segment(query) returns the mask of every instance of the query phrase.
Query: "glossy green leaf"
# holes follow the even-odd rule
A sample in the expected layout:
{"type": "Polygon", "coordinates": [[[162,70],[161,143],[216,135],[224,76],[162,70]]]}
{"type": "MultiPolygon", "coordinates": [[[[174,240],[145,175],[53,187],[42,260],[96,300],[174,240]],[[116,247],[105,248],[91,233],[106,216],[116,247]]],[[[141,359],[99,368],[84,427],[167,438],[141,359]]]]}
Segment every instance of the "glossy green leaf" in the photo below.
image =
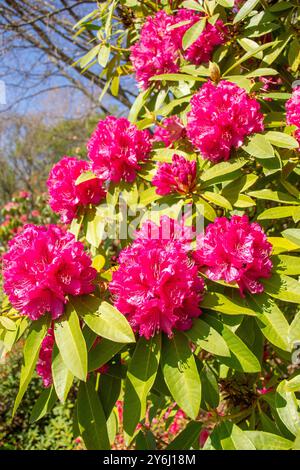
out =
{"type": "Polygon", "coordinates": [[[300,229],[287,229],[283,231],[282,234],[285,238],[294,244],[300,247],[300,229]]]}
{"type": "Polygon", "coordinates": [[[273,297],[283,301],[295,303],[300,304],[300,283],[296,280],[290,277],[283,275],[274,274],[268,279],[264,279],[263,283],[265,286],[265,292],[273,297]]]}
{"type": "Polygon", "coordinates": [[[184,50],[188,49],[199,37],[200,35],[203,31],[206,25],[206,18],[202,18],[202,19],[192,25],[184,34],[182,40],[182,45],[184,50]]]}
{"type": "Polygon", "coordinates": [[[31,423],[35,422],[44,417],[47,413],[51,411],[53,407],[57,400],[57,394],[56,396],[55,390],[53,386],[50,387],[45,389],[41,394],[35,403],[32,409],[29,422],[31,423]]]}
{"type": "Polygon", "coordinates": [[[224,422],[219,425],[218,429],[218,433],[221,445],[224,450],[255,450],[255,447],[251,441],[243,431],[235,424],[228,422],[224,422]]]}
{"type": "Polygon", "coordinates": [[[26,391],[34,371],[38,358],[39,352],[43,338],[45,337],[48,328],[50,324],[50,319],[46,316],[42,316],[37,320],[33,321],[30,327],[28,335],[24,346],[23,357],[23,363],[21,368],[20,383],[18,393],[14,404],[13,413],[13,417],[26,391]]]}
{"type": "Polygon", "coordinates": [[[278,435],[267,432],[261,431],[247,431],[247,430],[243,432],[247,438],[251,441],[254,446],[256,450],[288,450],[292,448],[293,442],[278,435]]]}
{"type": "Polygon", "coordinates": [[[166,448],[167,451],[174,450],[190,450],[195,441],[199,438],[199,435],[202,427],[202,423],[194,421],[190,421],[187,425],[184,430],[180,432],[166,448]]]}
{"type": "Polygon", "coordinates": [[[180,408],[182,408],[187,415],[193,419],[197,417],[199,411],[201,399],[201,384],[195,360],[187,339],[182,333],[176,332],[172,339],[165,337],[163,338],[162,357],[162,368],[165,381],[174,399],[180,408]]]}
{"type": "Polygon", "coordinates": [[[160,359],[161,343],[161,338],[159,334],[148,340],[143,337],[139,338],[133,355],[129,365],[125,385],[123,423],[125,434],[125,440],[129,443],[134,435],[136,427],[140,420],[145,417],[147,398],[151,388],[154,383],[160,359]]]}
{"type": "Polygon", "coordinates": [[[210,325],[201,319],[195,319],[193,323],[193,327],[185,332],[186,336],[195,344],[205,350],[213,354],[224,356],[231,356],[227,345],[225,341],[219,333],[210,325]]]}
{"type": "Polygon", "coordinates": [[[87,374],[87,350],[86,345],[80,326],[78,317],[70,301],[67,305],[66,312],[55,322],[54,331],[56,343],[57,345],[63,361],[72,374],[81,380],[85,382],[87,374]]]}
{"type": "Polygon", "coordinates": [[[101,374],[99,381],[98,391],[104,412],[107,419],[108,419],[115,405],[115,404],[119,397],[121,389],[121,379],[111,376],[107,374],[101,374]]]}
{"type": "Polygon", "coordinates": [[[259,0],[247,0],[242,6],[239,10],[235,17],[233,21],[233,24],[235,24],[241,21],[248,16],[251,12],[256,6],[259,2],[259,0]]]}
{"type": "Polygon", "coordinates": [[[97,369],[104,365],[116,355],[125,345],[121,343],[118,343],[102,338],[99,343],[95,346],[89,351],[88,360],[88,371],[92,371],[97,369]]]}
{"type": "Polygon", "coordinates": [[[269,158],[273,158],[274,156],[274,151],[272,146],[264,135],[260,134],[255,134],[249,138],[247,144],[243,145],[242,147],[244,151],[253,156],[262,159],[269,158]]]}
{"type": "Polygon", "coordinates": [[[57,396],[61,402],[65,402],[70,389],[72,385],[74,376],[69,370],[63,361],[62,357],[55,343],[53,350],[52,357],[52,375],[54,387],[56,392],[57,396]]]}
{"type": "Polygon", "coordinates": [[[284,380],[278,385],[276,392],[275,397],[276,410],[282,422],[291,433],[296,436],[300,428],[300,418],[299,405],[295,396],[294,392],[290,392],[286,390],[287,382],[288,381],[284,380]]]}
{"type": "Polygon", "coordinates": [[[90,380],[86,383],[81,382],[79,387],[77,403],[77,417],[79,430],[87,449],[90,450],[106,450],[110,449],[110,443],[109,441],[105,415],[98,395],[95,389],[94,380],[90,380]]]}
{"type": "Polygon", "coordinates": [[[204,297],[203,301],[201,303],[201,307],[211,310],[230,315],[240,315],[242,314],[247,315],[254,316],[256,315],[255,311],[248,306],[238,294],[231,295],[231,298],[220,293],[216,292],[207,292],[204,297]]]}
{"type": "Polygon", "coordinates": [[[287,134],[282,132],[272,131],[268,131],[265,135],[266,139],[273,145],[278,147],[290,149],[294,149],[298,148],[299,144],[295,138],[287,134]]]}

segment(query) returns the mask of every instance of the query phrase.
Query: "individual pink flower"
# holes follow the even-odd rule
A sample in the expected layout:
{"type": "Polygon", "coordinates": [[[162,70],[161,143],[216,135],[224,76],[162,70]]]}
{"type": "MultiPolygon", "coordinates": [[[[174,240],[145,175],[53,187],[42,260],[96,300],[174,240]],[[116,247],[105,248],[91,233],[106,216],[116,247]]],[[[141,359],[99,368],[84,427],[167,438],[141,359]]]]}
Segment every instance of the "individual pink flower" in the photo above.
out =
{"type": "Polygon", "coordinates": [[[92,160],[92,169],[101,179],[108,180],[118,183],[122,180],[128,182],[132,182],[136,177],[136,172],[141,169],[140,163],[145,161],[150,157],[151,145],[150,134],[148,130],[138,130],[136,126],[123,117],[119,118],[110,116],[99,122],[87,145],[89,158],[92,160]]]}
{"type": "Polygon", "coordinates": [[[31,215],[32,217],[36,217],[35,218],[40,216],[41,215],[39,211],[37,210],[32,210],[31,215]]]}
{"type": "Polygon", "coordinates": [[[156,192],[160,195],[166,195],[175,192],[182,194],[187,194],[194,190],[196,183],[197,166],[195,161],[188,161],[183,157],[175,154],[172,158],[172,163],[158,163],[158,169],[152,181],[152,184],[157,187],[156,192]]]}
{"type": "Polygon", "coordinates": [[[90,165],[87,161],[79,160],[74,157],[63,157],[58,163],[54,165],[50,173],[47,183],[50,198],[49,203],[52,210],[60,215],[62,223],[70,223],[76,217],[79,207],[83,207],[92,204],[98,204],[105,196],[105,191],[103,188],[103,180],[96,178],[91,179],[76,185],[76,181],[81,174],[90,170],[90,165]]]}
{"type": "Polygon", "coordinates": [[[197,241],[198,245],[194,257],[200,269],[209,279],[217,281],[222,280],[228,283],[237,283],[239,287],[241,295],[244,296],[244,291],[248,291],[253,294],[264,292],[264,287],[260,280],[271,276],[272,263],[270,257],[272,249],[272,245],[267,241],[267,237],[258,223],[250,223],[247,216],[233,216],[230,220],[224,217],[216,218],[214,222],[208,225],[204,234],[199,235],[197,241]]]}
{"type": "Polygon", "coordinates": [[[42,342],[39,354],[39,356],[36,368],[37,374],[42,378],[44,386],[47,388],[51,386],[53,381],[52,378],[52,368],[51,370],[52,362],[52,354],[55,340],[54,337],[54,333],[53,328],[50,328],[42,342]]]}
{"type": "MultiPolygon", "coordinates": [[[[225,42],[228,31],[222,20],[218,19],[213,25],[207,21],[204,29],[195,42],[186,49],[183,53],[184,58],[188,61],[196,65],[209,62],[212,56],[214,49],[225,42]]],[[[204,15],[202,12],[197,12],[183,8],[178,11],[175,16],[175,23],[183,23],[189,21],[189,22],[173,30],[171,35],[175,35],[178,46],[178,48],[182,48],[182,42],[185,32],[192,27],[195,23],[199,22],[204,15]]]]}
{"type": "Polygon", "coordinates": [[[148,16],[141,30],[139,41],[131,48],[131,54],[130,58],[135,71],[137,81],[141,89],[147,89],[150,84],[150,78],[156,75],[167,73],[175,73],[179,71],[179,53],[178,46],[172,35],[170,28],[174,25],[174,17],[161,10],[154,17],[148,16]]]}
{"type": "Polygon", "coordinates": [[[30,198],[30,193],[27,191],[20,191],[18,195],[18,197],[22,199],[26,199],[30,198]]]}
{"type": "Polygon", "coordinates": [[[83,243],[75,241],[74,235],[64,231],[59,226],[51,225],[46,227],[30,225],[26,225],[20,234],[16,235],[9,243],[9,250],[3,257],[3,269],[4,289],[13,307],[17,309],[20,313],[34,320],[49,312],[53,320],[63,314],[68,295],[76,296],[93,292],[95,287],[93,283],[97,273],[91,265],[91,258],[85,253],[83,243]]]}
{"type": "Polygon", "coordinates": [[[178,116],[172,116],[165,119],[155,128],[153,138],[153,142],[163,142],[167,147],[171,147],[173,143],[185,137],[186,131],[184,127],[182,122],[178,116]]]}
{"type": "Polygon", "coordinates": [[[286,116],[287,124],[296,126],[299,129],[296,129],[294,134],[300,146],[300,85],[293,90],[292,96],[286,103],[286,116]]]}
{"type": "Polygon", "coordinates": [[[164,239],[162,227],[170,220],[167,216],[153,232],[153,223],[146,222],[142,227],[141,233],[137,232],[135,241],[128,247],[122,250],[119,257],[119,269],[113,272],[113,276],[109,286],[116,308],[126,316],[133,329],[148,340],[157,332],[162,331],[171,336],[174,329],[187,330],[192,327],[192,319],[199,316],[201,312],[199,304],[203,296],[204,282],[198,275],[195,263],[189,258],[186,248],[188,241],[174,235],[181,232],[181,225],[173,220],[173,224],[179,226],[171,231],[168,239],[164,239]],[[158,237],[152,238],[151,233],[158,237]]]}
{"type": "Polygon", "coordinates": [[[230,82],[223,80],[216,85],[211,82],[207,82],[201,87],[200,91],[193,96],[191,100],[191,110],[188,114],[187,134],[194,146],[200,151],[203,158],[208,159],[216,163],[230,158],[230,153],[232,149],[240,147],[244,142],[245,138],[254,133],[264,131],[263,118],[259,103],[254,99],[249,97],[245,90],[230,82]]]}

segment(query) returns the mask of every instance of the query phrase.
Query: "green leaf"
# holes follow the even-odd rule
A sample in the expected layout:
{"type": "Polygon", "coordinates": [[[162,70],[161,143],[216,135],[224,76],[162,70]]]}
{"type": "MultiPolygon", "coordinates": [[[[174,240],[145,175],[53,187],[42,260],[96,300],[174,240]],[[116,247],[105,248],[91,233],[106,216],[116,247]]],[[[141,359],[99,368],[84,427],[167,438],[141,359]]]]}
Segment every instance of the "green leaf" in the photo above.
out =
{"type": "Polygon", "coordinates": [[[104,338],[102,338],[98,344],[89,351],[88,362],[88,372],[95,370],[99,368],[105,364],[115,356],[125,345],[120,343],[113,342],[104,338]]]}
{"type": "Polygon", "coordinates": [[[100,375],[98,391],[100,399],[106,418],[108,419],[115,405],[115,404],[119,397],[121,389],[121,379],[114,377],[110,376],[107,374],[102,374],[100,375]]]}
{"type": "Polygon", "coordinates": [[[66,311],[55,323],[54,328],[55,339],[63,361],[72,374],[84,382],[87,376],[87,352],[86,345],[80,326],[78,317],[70,301],[67,306],[66,311]]]}
{"type": "Polygon", "coordinates": [[[189,346],[188,341],[182,333],[176,332],[171,340],[165,336],[163,339],[162,358],[162,368],[165,381],[174,399],[178,405],[190,418],[195,419],[199,411],[201,399],[201,383],[193,354],[189,346]]]}
{"type": "Polygon", "coordinates": [[[110,45],[108,44],[102,44],[99,51],[98,56],[98,61],[100,65],[104,68],[106,67],[109,60],[110,54],[110,45]]]}
{"type": "Polygon", "coordinates": [[[230,210],[232,210],[232,206],[230,202],[223,196],[221,194],[215,193],[209,191],[205,191],[202,195],[203,198],[216,205],[224,208],[230,210]]]}
{"type": "Polygon", "coordinates": [[[286,239],[300,247],[300,229],[286,229],[286,230],[282,232],[282,234],[286,239]]]}
{"type": "Polygon", "coordinates": [[[169,451],[172,450],[190,450],[195,442],[198,438],[202,427],[202,423],[194,421],[190,421],[182,432],[176,436],[170,444],[165,449],[169,451]]]}
{"type": "Polygon", "coordinates": [[[64,403],[66,399],[73,382],[73,375],[66,366],[63,361],[60,353],[55,343],[53,350],[52,357],[52,372],[53,382],[55,389],[56,394],[60,401],[64,403]]]}
{"type": "Polygon", "coordinates": [[[201,408],[207,406],[210,408],[217,408],[220,400],[218,383],[214,374],[209,367],[204,366],[200,373],[200,377],[202,389],[202,397],[201,408]]]}
{"type": "Polygon", "coordinates": [[[81,173],[79,177],[76,179],[75,184],[77,186],[84,182],[92,180],[97,178],[97,176],[91,171],[87,171],[82,173],[81,173]]]}
{"type": "Polygon", "coordinates": [[[258,220],[262,220],[277,219],[289,217],[293,216],[296,209],[296,207],[294,206],[280,206],[272,208],[271,208],[264,211],[257,217],[258,220]]]}
{"type": "Polygon", "coordinates": [[[94,381],[90,380],[86,383],[81,382],[79,387],[77,405],[77,416],[80,433],[88,450],[106,450],[110,449],[110,445],[106,423],[106,418],[98,395],[95,390],[94,381]]]}
{"type": "Polygon", "coordinates": [[[155,437],[151,431],[149,430],[140,430],[137,435],[135,441],[135,450],[155,450],[156,448],[156,441],[155,437]]]}
{"type": "Polygon", "coordinates": [[[300,339],[300,311],[298,311],[292,321],[289,327],[289,341],[292,349],[294,349],[298,342],[299,345],[300,339]]]}
{"type": "Polygon", "coordinates": [[[276,256],[272,257],[273,266],[273,270],[277,272],[277,273],[281,273],[289,275],[300,275],[300,257],[285,255],[280,255],[276,256]]]}
{"type": "Polygon", "coordinates": [[[248,301],[249,303],[257,313],[257,322],[264,336],[273,344],[283,350],[288,351],[290,350],[288,337],[289,333],[289,325],[285,317],[274,301],[273,299],[263,293],[259,295],[251,295],[248,301]]]}
{"type": "Polygon", "coordinates": [[[300,283],[294,279],[285,275],[281,275],[273,274],[271,278],[262,280],[265,287],[265,292],[273,297],[283,301],[294,303],[300,303],[300,283]]]}
{"type": "Polygon", "coordinates": [[[233,173],[237,170],[241,168],[247,163],[246,159],[240,159],[235,161],[229,162],[223,162],[213,165],[212,167],[205,171],[200,175],[201,181],[206,183],[210,182],[210,181],[214,183],[223,181],[225,175],[229,175],[233,173]]]}
{"type": "Polygon", "coordinates": [[[278,385],[275,396],[275,403],[277,412],[282,422],[291,433],[296,436],[300,428],[300,419],[299,406],[296,398],[294,393],[286,390],[287,382],[288,381],[284,380],[278,385]]]}
{"type": "Polygon", "coordinates": [[[262,159],[269,158],[273,158],[274,156],[274,151],[272,146],[264,135],[260,134],[255,134],[255,135],[249,138],[247,144],[242,146],[243,150],[247,152],[249,154],[255,157],[262,159]]]}
{"type": "Polygon", "coordinates": [[[72,297],[71,302],[79,316],[80,315],[89,328],[101,336],[112,341],[124,344],[125,343],[130,343],[135,342],[135,337],[129,324],[124,315],[111,305],[105,301],[103,302],[98,298],[92,295],[87,296],[72,297]]]}
{"type": "Polygon", "coordinates": [[[252,71],[251,71],[245,75],[248,78],[252,78],[264,76],[268,76],[277,75],[278,73],[278,71],[274,69],[270,68],[258,68],[260,69],[255,69],[252,71]]]}
{"type": "Polygon", "coordinates": [[[293,442],[278,435],[267,432],[261,431],[249,431],[245,430],[244,433],[248,439],[252,442],[256,450],[288,450],[292,448],[293,442]]]}
{"type": "Polygon", "coordinates": [[[228,422],[222,422],[218,427],[218,433],[221,444],[223,450],[255,450],[255,447],[251,441],[243,431],[236,425],[232,423],[228,422]]]}
{"type": "Polygon", "coordinates": [[[96,56],[98,53],[100,49],[101,45],[100,46],[99,44],[94,47],[86,54],[81,58],[79,62],[81,67],[81,68],[85,68],[96,56]]]}
{"type": "Polygon", "coordinates": [[[266,139],[273,145],[278,147],[290,149],[294,149],[298,148],[299,144],[295,138],[287,134],[282,132],[272,131],[268,131],[265,135],[266,139]]]}
{"type": "Polygon", "coordinates": [[[28,335],[24,346],[23,357],[23,363],[21,368],[20,383],[18,392],[17,396],[15,400],[13,411],[13,417],[21,401],[30,381],[34,371],[38,358],[39,352],[41,345],[42,341],[46,334],[50,323],[50,319],[46,316],[42,316],[37,320],[33,321],[30,327],[28,335]]]}
{"type": "Polygon", "coordinates": [[[129,445],[135,433],[136,427],[140,420],[144,419],[146,411],[147,397],[151,388],[154,383],[160,359],[161,343],[161,338],[159,334],[148,340],[141,336],[138,341],[133,355],[129,365],[125,385],[123,426],[125,433],[125,439],[129,445]]]}
{"type": "Polygon", "coordinates": [[[248,195],[259,199],[266,200],[274,201],[282,203],[293,204],[298,205],[299,203],[296,199],[288,194],[280,192],[281,191],[275,191],[268,189],[261,189],[263,190],[253,191],[249,192],[248,195]]]}
{"type": "Polygon", "coordinates": [[[203,301],[201,303],[201,307],[206,309],[218,311],[218,312],[230,315],[239,315],[243,314],[245,315],[256,316],[256,314],[245,302],[238,294],[232,294],[231,298],[220,293],[216,292],[207,292],[204,297],[203,301]]]}
{"type": "Polygon", "coordinates": [[[208,324],[204,321],[200,319],[195,319],[193,323],[193,327],[189,330],[185,332],[186,336],[195,344],[205,350],[213,354],[224,356],[231,356],[227,345],[225,341],[222,337],[212,326],[208,324]]]}
{"type": "MultiPolygon", "coordinates": [[[[300,239],[298,245],[289,240],[285,238],[279,237],[268,237],[268,241],[272,244],[273,250],[273,254],[275,255],[286,252],[294,251],[298,251],[300,247],[300,239]]],[[[293,230],[295,229],[290,229],[293,230]]]]}
{"type": "Polygon", "coordinates": [[[182,46],[184,50],[186,50],[198,39],[200,35],[203,31],[206,25],[206,18],[204,17],[199,21],[193,24],[185,33],[182,40],[182,46]]]}
{"type": "Polygon", "coordinates": [[[151,88],[148,88],[148,89],[142,92],[138,95],[131,108],[128,117],[129,121],[133,122],[133,123],[137,121],[139,114],[141,110],[145,104],[147,99],[151,92],[151,88]]]}
{"type": "Polygon", "coordinates": [[[32,409],[29,422],[32,423],[37,421],[45,416],[48,412],[52,410],[53,407],[57,400],[57,396],[56,394],[53,386],[50,387],[45,389],[41,394],[35,403],[32,409]]]}
{"type": "Polygon", "coordinates": [[[287,381],[286,382],[285,387],[286,391],[291,392],[296,392],[300,391],[300,374],[287,381]]]}
{"type": "Polygon", "coordinates": [[[164,73],[166,74],[162,74],[156,75],[150,78],[150,81],[183,81],[192,82],[199,81],[203,82],[206,80],[202,77],[197,77],[197,76],[180,73],[172,73],[174,74],[164,73]]]}
{"type": "Polygon", "coordinates": [[[230,330],[230,328],[223,323],[218,320],[210,315],[206,315],[205,320],[217,330],[222,336],[226,342],[228,347],[231,352],[231,357],[222,357],[222,362],[229,367],[240,371],[252,373],[259,372],[261,369],[260,363],[256,357],[240,338],[230,330]]]}
{"type": "Polygon", "coordinates": [[[241,21],[248,16],[250,12],[254,9],[259,2],[259,0],[247,0],[242,6],[239,10],[235,17],[233,21],[233,24],[235,24],[241,21]]]}

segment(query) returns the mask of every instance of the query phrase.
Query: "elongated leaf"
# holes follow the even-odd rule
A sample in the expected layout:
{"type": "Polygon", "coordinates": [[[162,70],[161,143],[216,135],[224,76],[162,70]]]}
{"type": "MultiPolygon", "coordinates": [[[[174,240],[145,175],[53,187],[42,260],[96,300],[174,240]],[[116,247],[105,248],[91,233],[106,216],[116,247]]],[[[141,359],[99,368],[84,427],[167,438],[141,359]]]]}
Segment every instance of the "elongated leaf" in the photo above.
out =
{"type": "MultiPolygon", "coordinates": [[[[202,395],[201,408],[203,407],[205,410],[205,407],[216,408],[219,404],[220,399],[218,383],[214,374],[209,368],[204,366],[200,373],[200,377],[202,388],[202,395]]],[[[197,365],[198,363],[196,359],[197,365]]]]}
{"type": "Polygon", "coordinates": [[[47,330],[50,324],[50,319],[46,316],[44,316],[39,319],[32,322],[29,331],[24,347],[23,358],[23,364],[21,369],[20,382],[18,393],[14,403],[13,414],[14,415],[21,401],[30,381],[34,371],[38,358],[39,352],[43,338],[45,337],[47,330]]]}
{"type": "Polygon", "coordinates": [[[229,162],[222,162],[214,165],[210,168],[201,174],[201,180],[206,183],[210,181],[217,182],[222,181],[225,175],[234,173],[237,170],[243,167],[247,163],[246,159],[240,159],[235,161],[229,162]]]}
{"type": "Polygon", "coordinates": [[[125,434],[125,439],[129,445],[134,435],[138,422],[145,417],[147,397],[151,388],[154,383],[160,359],[161,341],[160,335],[156,335],[148,341],[143,337],[140,338],[137,344],[128,369],[125,386],[123,423],[125,434]]]}
{"type": "Polygon", "coordinates": [[[286,391],[291,392],[296,392],[300,391],[300,374],[287,381],[286,380],[285,387],[286,391]]]}
{"type": "Polygon", "coordinates": [[[138,450],[155,450],[156,448],[156,441],[155,437],[151,431],[147,429],[144,433],[141,429],[137,435],[135,442],[135,449],[138,450]]]}
{"type": "Polygon", "coordinates": [[[259,199],[266,200],[276,201],[277,202],[291,204],[299,205],[299,202],[293,197],[288,194],[276,191],[273,191],[269,189],[264,189],[262,190],[249,192],[248,195],[259,199]]]}
{"type": "Polygon", "coordinates": [[[106,423],[106,418],[98,395],[95,389],[93,380],[90,380],[86,383],[80,383],[78,394],[77,409],[77,416],[80,433],[88,450],[109,450],[110,445],[106,423]]]}
{"type": "Polygon", "coordinates": [[[69,370],[64,363],[61,355],[55,343],[53,350],[52,357],[52,375],[54,387],[56,392],[57,396],[61,402],[65,402],[70,389],[72,385],[74,376],[69,370]]]}
{"type": "Polygon", "coordinates": [[[215,193],[209,191],[205,191],[202,195],[203,198],[216,205],[224,208],[230,210],[232,210],[232,206],[230,202],[223,196],[221,194],[215,193]]]}
{"type": "Polygon", "coordinates": [[[255,135],[251,137],[248,139],[248,143],[242,147],[244,151],[253,156],[262,159],[269,158],[273,158],[274,156],[274,151],[272,146],[263,134],[256,134],[255,135]]]}
{"type": "Polygon", "coordinates": [[[282,253],[294,251],[298,251],[300,248],[300,239],[298,245],[294,243],[286,238],[280,237],[268,237],[268,241],[272,244],[273,248],[273,254],[276,255],[282,253]]]}
{"type": "Polygon", "coordinates": [[[300,303],[300,283],[296,280],[292,278],[285,275],[281,275],[273,274],[271,278],[262,280],[265,287],[265,292],[275,298],[279,299],[283,301],[295,303],[300,303]]]}
{"type": "Polygon", "coordinates": [[[164,338],[162,352],[162,368],[165,381],[176,403],[184,410],[187,415],[193,419],[197,417],[199,411],[201,399],[201,383],[195,361],[194,357],[189,346],[188,341],[182,333],[176,332],[172,339],[164,338]]]}
{"type": "Polygon", "coordinates": [[[50,387],[45,389],[41,394],[38,399],[35,403],[32,409],[30,417],[30,423],[36,422],[37,421],[45,416],[48,412],[52,410],[53,407],[57,400],[57,396],[56,394],[53,386],[50,387]]]}
{"type": "Polygon", "coordinates": [[[218,433],[219,437],[223,450],[255,450],[255,447],[251,441],[243,431],[236,425],[232,423],[228,422],[223,422],[218,428],[218,433]]]}
{"type": "Polygon", "coordinates": [[[197,76],[180,73],[166,73],[164,74],[156,75],[150,78],[150,81],[183,81],[192,82],[199,81],[203,82],[206,80],[202,77],[197,77],[197,76]]]}
{"type": "Polygon", "coordinates": [[[289,327],[289,339],[290,345],[292,349],[300,345],[300,311],[298,311],[291,323],[289,327]]]}
{"type": "Polygon", "coordinates": [[[88,370],[91,371],[95,370],[99,368],[105,364],[115,356],[125,345],[120,343],[113,342],[104,338],[102,338],[100,342],[94,347],[89,351],[88,362],[88,370]]]}
{"type": "Polygon", "coordinates": [[[182,45],[184,50],[188,49],[199,37],[200,35],[203,31],[206,25],[206,18],[202,18],[197,22],[192,25],[185,33],[182,40],[182,45]]]}
{"type": "Polygon", "coordinates": [[[298,148],[299,144],[295,138],[287,134],[282,132],[272,131],[268,131],[265,135],[266,139],[273,145],[278,147],[290,149],[294,149],[298,148]]]}
{"type": "Polygon", "coordinates": [[[233,21],[233,24],[235,24],[241,21],[248,16],[250,12],[254,9],[259,2],[259,0],[247,0],[242,6],[239,10],[235,17],[233,21]]]}
{"type": "Polygon", "coordinates": [[[231,357],[222,357],[222,362],[232,368],[240,371],[252,373],[259,372],[261,369],[260,363],[256,357],[241,339],[235,334],[231,331],[229,327],[215,318],[210,315],[206,315],[205,320],[215,328],[222,336],[226,342],[228,347],[231,352],[231,357]]]}
{"type": "Polygon", "coordinates": [[[294,393],[286,390],[287,382],[288,381],[284,380],[278,385],[276,392],[275,397],[276,410],[281,420],[286,427],[292,434],[296,436],[300,428],[300,419],[299,406],[296,398],[294,393]]]}
{"type": "Polygon", "coordinates": [[[216,292],[207,292],[201,304],[202,308],[205,308],[211,310],[230,315],[240,315],[242,314],[247,315],[254,316],[256,315],[255,311],[248,306],[238,295],[235,295],[230,298],[220,293],[216,292]]]}
{"type": "Polygon", "coordinates": [[[167,446],[166,450],[190,450],[193,444],[198,438],[202,427],[202,423],[194,421],[190,421],[182,432],[175,437],[171,443],[167,446]]]}
{"type": "Polygon", "coordinates": [[[258,219],[259,220],[277,219],[289,217],[293,216],[295,212],[296,208],[295,206],[278,206],[280,207],[276,207],[268,209],[259,214],[258,219]]]}
{"type": "Polygon", "coordinates": [[[293,442],[278,435],[267,432],[261,431],[249,431],[245,430],[244,433],[248,439],[252,442],[256,450],[288,450],[292,448],[293,442]]]}
{"type": "Polygon", "coordinates": [[[213,354],[224,356],[230,356],[230,352],[227,345],[225,341],[219,333],[210,325],[204,321],[200,319],[195,319],[193,323],[193,327],[189,330],[185,332],[186,336],[195,344],[205,350],[213,354]]]}
{"type": "Polygon", "coordinates": [[[253,307],[257,313],[257,321],[263,334],[271,343],[280,348],[287,351],[290,351],[289,340],[289,325],[285,317],[274,301],[264,293],[259,295],[252,295],[248,301],[253,307]]]}
{"type": "Polygon", "coordinates": [[[124,343],[130,343],[135,342],[135,338],[131,328],[124,315],[107,302],[101,302],[101,300],[91,294],[90,296],[73,297],[71,301],[76,311],[82,318],[89,328],[98,334],[98,335],[115,342],[124,343]]]}
{"type": "Polygon", "coordinates": [[[119,397],[121,389],[121,379],[114,377],[110,376],[107,374],[101,374],[100,378],[99,383],[98,391],[104,412],[107,419],[108,419],[112,411],[115,404],[119,397]]]}
{"type": "Polygon", "coordinates": [[[273,268],[277,273],[281,273],[289,275],[299,275],[300,273],[300,257],[295,256],[283,255],[279,255],[277,256],[273,256],[272,259],[273,264],[273,268]]]}
{"type": "Polygon", "coordinates": [[[57,345],[63,361],[68,368],[72,373],[75,376],[81,380],[85,381],[87,374],[87,352],[86,345],[80,326],[78,317],[70,301],[67,306],[65,314],[59,318],[59,319],[55,324],[54,331],[56,343],[57,345]]]}
{"type": "Polygon", "coordinates": [[[288,240],[294,244],[300,247],[300,229],[286,229],[286,230],[282,232],[282,235],[288,240]]]}

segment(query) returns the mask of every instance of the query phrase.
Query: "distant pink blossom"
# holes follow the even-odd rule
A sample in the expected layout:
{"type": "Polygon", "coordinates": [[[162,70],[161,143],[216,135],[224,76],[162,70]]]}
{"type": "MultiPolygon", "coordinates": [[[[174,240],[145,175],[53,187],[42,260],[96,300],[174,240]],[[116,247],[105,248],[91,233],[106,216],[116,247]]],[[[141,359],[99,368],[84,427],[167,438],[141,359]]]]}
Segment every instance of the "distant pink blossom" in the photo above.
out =
{"type": "Polygon", "coordinates": [[[35,320],[47,313],[51,314],[52,319],[57,319],[64,311],[64,306],[67,302],[67,295],[76,296],[93,292],[95,287],[93,283],[97,273],[91,265],[91,258],[85,253],[83,243],[75,241],[74,235],[64,231],[56,225],[42,226],[26,225],[24,229],[9,242],[9,250],[3,257],[3,269],[4,289],[13,307],[17,309],[21,314],[35,320]]]}
{"type": "Polygon", "coordinates": [[[58,163],[54,165],[49,175],[47,183],[49,194],[49,203],[52,210],[60,215],[62,223],[70,223],[76,217],[79,207],[84,207],[90,204],[98,204],[105,196],[105,191],[103,187],[103,180],[96,178],[91,179],[76,185],[76,181],[81,174],[90,170],[90,165],[87,161],[79,160],[74,157],[68,157],[64,156],[58,163]]]}
{"type": "Polygon", "coordinates": [[[34,210],[31,212],[31,216],[34,217],[39,217],[41,215],[39,211],[38,210],[34,210]]]}
{"type": "Polygon", "coordinates": [[[267,241],[267,238],[261,226],[257,223],[250,223],[247,216],[233,216],[230,220],[224,217],[216,218],[214,222],[208,225],[204,234],[199,235],[197,241],[198,245],[194,257],[200,269],[209,279],[217,281],[222,280],[228,283],[237,283],[239,287],[241,295],[244,296],[244,292],[247,291],[254,294],[263,292],[264,287],[260,280],[271,276],[272,263],[270,257],[272,249],[272,245],[267,241]]]}
{"type": "Polygon", "coordinates": [[[18,195],[19,198],[26,199],[30,198],[30,193],[27,191],[20,191],[18,195]]]}
{"type": "Polygon", "coordinates": [[[248,95],[245,90],[230,82],[223,80],[216,85],[211,82],[207,82],[201,87],[200,91],[193,96],[191,100],[191,110],[188,114],[187,134],[189,138],[195,147],[200,151],[203,158],[208,159],[216,163],[230,158],[231,150],[240,147],[244,142],[246,137],[254,133],[264,131],[263,118],[259,103],[248,95]]]}
{"type": "Polygon", "coordinates": [[[153,223],[143,223],[141,233],[137,232],[135,241],[128,247],[122,250],[119,257],[119,269],[113,272],[113,276],[109,286],[116,308],[126,316],[134,331],[148,339],[161,330],[171,337],[174,329],[187,330],[192,327],[192,319],[199,316],[201,312],[199,305],[203,296],[204,283],[197,273],[197,267],[189,257],[186,248],[188,240],[174,237],[175,233],[181,232],[180,224],[176,222],[177,227],[173,230],[168,239],[164,239],[162,226],[169,223],[167,217],[162,220],[159,226],[153,231],[153,223]],[[157,239],[150,236],[150,232],[159,237],[157,239]]]}
{"type": "Polygon", "coordinates": [[[171,147],[173,143],[186,136],[186,131],[181,120],[176,116],[172,116],[162,120],[162,122],[158,125],[156,127],[154,131],[153,141],[158,142],[163,142],[167,147],[171,147]]]}
{"type": "Polygon", "coordinates": [[[125,117],[117,118],[113,116],[109,116],[99,122],[87,145],[89,158],[92,160],[92,169],[99,178],[112,181],[117,183],[123,180],[127,182],[132,182],[135,180],[137,171],[141,169],[140,163],[144,162],[149,158],[152,147],[149,130],[138,130],[135,124],[130,123],[125,117]]]}
{"type": "Polygon", "coordinates": [[[175,154],[172,158],[172,163],[159,163],[157,171],[152,181],[152,184],[157,187],[156,192],[160,195],[166,195],[175,192],[182,194],[188,194],[195,189],[197,169],[196,161],[188,161],[183,157],[175,154]]]}
{"type": "Polygon", "coordinates": [[[36,368],[37,374],[42,378],[44,386],[47,388],[51,386],[53,381],[52,378],[52,372],[51,368],[52,364],[52,354],[55,340],[54,337],[54,333],[53,328],[50,328],[42,342],[39,354],[39,356],[36,368]]]}

